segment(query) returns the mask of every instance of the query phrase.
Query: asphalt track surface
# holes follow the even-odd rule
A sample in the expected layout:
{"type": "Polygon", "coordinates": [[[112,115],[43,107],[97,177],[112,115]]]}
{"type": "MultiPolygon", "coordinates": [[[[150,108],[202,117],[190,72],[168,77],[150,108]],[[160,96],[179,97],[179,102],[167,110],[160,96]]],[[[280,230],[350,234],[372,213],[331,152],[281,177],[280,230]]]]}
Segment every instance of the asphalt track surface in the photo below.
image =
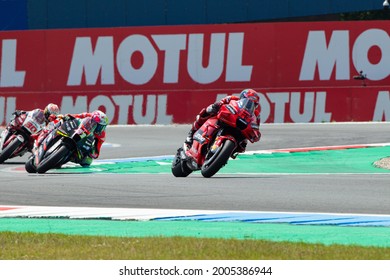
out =
{"type": "MultiPolygon", "coordinates": [[[[199,173],[193,174],[186,178],[176,178],[169,174],[47,174],[39,175],[20,172],[10,172],[10,170],[24,166],[25,157],[10,160],[0,166],[0,205],[60,206],[77,207],[149,208],[164,209],[240,210],[245,211],[319,212],[326,213],[386,214],[390,214],[390,174],[269,174],[247,175],[242,174],[228,175],[218,174],[209,179],[203,178],[199,173]]],[[[259,143],[248,146],[248,150],[259,150],[342,145],[389,143],[390,123],[325,123],[323,124],[264,124],[261,129],[263,137],[259,143]]],[[[107,130],[107,144],[102,148],[101,159],[123,158],[168,155],[173,155],[184,139],[190,125],[178,126],[109,126],[107,130]]]]}

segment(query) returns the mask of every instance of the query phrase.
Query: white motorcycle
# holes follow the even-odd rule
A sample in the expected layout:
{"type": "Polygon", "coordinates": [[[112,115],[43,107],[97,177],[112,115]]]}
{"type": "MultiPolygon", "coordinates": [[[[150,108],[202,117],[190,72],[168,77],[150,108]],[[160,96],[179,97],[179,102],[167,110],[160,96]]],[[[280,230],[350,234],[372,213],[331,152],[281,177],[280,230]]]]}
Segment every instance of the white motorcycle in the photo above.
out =
{"type": "Polygon", "coordinates": [[[0,163],[2,163],[8,159],[18,156],[23,156],[27,152],[31,152],[32,150],[35,139],[31,135],[37,134],[44,128],[45,124],[45,118],[44,114],[41,110],[37,109],[27,113],[23,111],[17,111],[13,113],[14,117],[7,126],[2,132],[0,136],[0,163]]]}

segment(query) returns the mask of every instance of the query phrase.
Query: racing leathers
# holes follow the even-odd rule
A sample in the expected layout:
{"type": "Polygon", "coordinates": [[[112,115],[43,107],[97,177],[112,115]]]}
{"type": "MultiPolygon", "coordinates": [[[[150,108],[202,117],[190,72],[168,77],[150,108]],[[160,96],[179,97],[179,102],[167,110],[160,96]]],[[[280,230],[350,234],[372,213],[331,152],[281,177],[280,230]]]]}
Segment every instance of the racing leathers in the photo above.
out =
{"type": "Polygon", "coordinates": [[[34,140],[34,146],[33,148],[37,147],[47,135],[50,130],[49,125],[53,122],[59,121],[58,120],[59,115],[51,114],[46,118],[44,112],[44,110],[38,108],[31,111],[27,111],[17,110],[13,113],[16,117],[18,117],[22,115],[26,115],[30,112],[34,112],[37,116],[36,120],[39,121],[43,128],[42,130],[35,134],[30,135],[34,140]]]}
{"type": "MultiPolygon", "coordinates": [[[[241,99],[236,96],[232,95],[224,98],[202,109],[197,116],[191,128],[185,141],[185,144],[189,147],[191,147],[193,142],[193,136],[196,131],[211,117],[217,115],[222,105],[228,104],[233,100],[237,101],[241,99]]],[[[260,121],[260,107],[257,103],[254,114],[255,122],[259,129],[260,121]]],[[[247,144],[246,138],[241,144],[237,152],[244,152],[247,144]]]]}
{"type": "MultiPolygon", "coordinates": [[[[95,138],[94,145],[94,146],[91,152],[83,158],[79,164],[84,167],[89,167],[93,160],[98,158],[100,154],[100,150],[104,142],[105,142],[106,134],[105,130],[104,130],[100,132],[102,133],[97,133],[93,132],[94,140],[95,138]]],[[[76,114],[71,114],[65,115],[75,118],[79,119],[83,119],[84,121],[87,117],[89,122],[93,122],[92,118],[92,113],[86,112],[82,113],[76,114]]]]}

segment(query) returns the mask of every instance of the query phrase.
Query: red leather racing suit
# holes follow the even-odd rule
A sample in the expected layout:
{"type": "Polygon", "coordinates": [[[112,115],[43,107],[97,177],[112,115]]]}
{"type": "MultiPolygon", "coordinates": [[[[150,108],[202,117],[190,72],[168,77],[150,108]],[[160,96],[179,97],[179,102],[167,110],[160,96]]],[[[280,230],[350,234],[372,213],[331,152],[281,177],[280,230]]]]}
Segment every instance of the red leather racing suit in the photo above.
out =
{"type": "MultiPolygon", "coordinates": [[[[101,147],[105,141],[106,137],[106,133],[104,129],[100,134],[96,133],[94,133],[95,143],[95,151],[89,155],[91,156],[91,157],[95,159],[99,157],[101,147]]],[[[92,115],[92,113],[84,112],[85,113],[73,114],[68,114],[71,116],[75,118],[82,119],[93,116],[92,115]]]]}
{"type": "MultiPolygon", "coordinates": [[[[232,96],[228,96],[212,104],[205,108],[203,108],[197,116],[193,124],[189,133],[189,137],[187,137],[186,143],[192,142],[192,137],[195,132],[211,117],[216,115],[219,111],[222,105],[231,103],[229,102],[233,100],[237,101],[241,98],[233,95],[232,96]]],[[[257,105],[254,113],[253,120],[257,125],[257,129],[259,129],[260,121],[260,107],[261,106],[257,105]]],[[[241,142],[239,147],[238,152],[244,152],[247,144],[247,139],[241,142]]],[[[254,141],[260,141],[260,137],[254,141]]],[[[259,134],[261,136],[260,131],[259,134]]]]}
{"type": "MultiPolygon", "coordinates": [[[[197,116],[193,124],[192,125],[192,129],[194,132],[200,128],[210,117],[215,116],[218,112],[222,105],[227,104],[229,104],[231,100],[238,100],[241,98],[231,95],[233,96],[228,96],[212,104],[205,108],[203,108],[197,116]]],[[[260,126],[260,107],[259,105],[255,108],[255,112],[256,124],[260,126]]]]}

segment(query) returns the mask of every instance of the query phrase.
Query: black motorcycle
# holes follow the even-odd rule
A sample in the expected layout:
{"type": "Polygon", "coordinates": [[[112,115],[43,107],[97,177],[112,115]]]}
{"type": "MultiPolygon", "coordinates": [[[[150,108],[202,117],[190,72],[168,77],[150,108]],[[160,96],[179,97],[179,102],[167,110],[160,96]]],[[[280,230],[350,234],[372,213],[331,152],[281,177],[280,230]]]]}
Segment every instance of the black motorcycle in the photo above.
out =
{"type": "Polygon", "coordinates": [[[80,120],[78,119],[72,118],[61,122],[60,121],[57,128],[51,131],[44,139],[37,148],[35,148],[32,155],[25,164],[26,171],[30,173],[46,173],[49,169],[58,168],[70,161],[77,163],[80,163],[82,159],[92,151],[94,144],[94,138],[93,134],[94,128],[87,119],[80,120]]]}

